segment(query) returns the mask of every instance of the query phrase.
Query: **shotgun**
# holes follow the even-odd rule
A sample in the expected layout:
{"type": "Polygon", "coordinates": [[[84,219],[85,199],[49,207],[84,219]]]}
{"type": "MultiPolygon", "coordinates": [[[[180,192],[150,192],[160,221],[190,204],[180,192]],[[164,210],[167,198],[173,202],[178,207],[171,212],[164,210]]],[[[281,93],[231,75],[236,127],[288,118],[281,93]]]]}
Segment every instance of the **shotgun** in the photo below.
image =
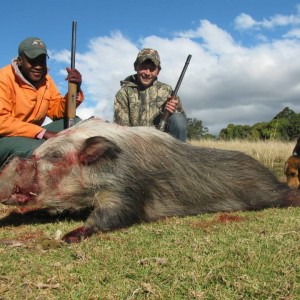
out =
{"type": "MultiPolygon", "coordinates": [[[[75,124],[76,110],[76,103],[77,89],[77,85],[74,83],[69,82],[68,85],[68,90],[67,111],[67,126],[68,128],[74,125],[75,124]]],[[[76,42],[76,21],[72,21],[72,34],[71,55],[71,69],[75,69],[75,62],[76,42]]]]}
{"type": "MultiPolygon", "coordinates": [[[[192,55],[188,55],[188,56],[185,63],[184,67],[179,78],[175,88],[173,92],[172,91],[171,96],[177,96],[177,94],[184,76],[190,61],[192,55]]],[[[163,115],[160,120],[158,127],[159,130],[164,131],[165,129],[166,122],[170,114],[170,113],[168,110],[164,109],[163,115]]]]}

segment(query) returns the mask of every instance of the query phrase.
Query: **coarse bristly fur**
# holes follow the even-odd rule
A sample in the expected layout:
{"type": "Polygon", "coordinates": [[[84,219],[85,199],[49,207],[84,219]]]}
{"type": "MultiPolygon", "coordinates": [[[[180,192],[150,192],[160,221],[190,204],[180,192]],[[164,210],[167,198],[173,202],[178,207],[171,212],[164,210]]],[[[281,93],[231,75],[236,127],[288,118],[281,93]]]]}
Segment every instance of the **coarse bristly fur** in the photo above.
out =
{"type": "Polygon", "coordinates": [[[153,221],[166,216],[182,216],[210,212],[246,210],[255,210],[271,207],[282,207],[300,204],[298,193],[290,191],[285,185],[280,183],[272,172],[256,160],[241,152],[197,147],[177,140],[167,134],[153,128],[143,127],[124,127],[104,122],[93,117],[59,133],[57,137],[47,140],[35,151],[33,156],[25,161],[16,158],[9,163],[0,175],[0,201],[5,204],[33,205],[53,209],[81,209],[90,206],[93,210],[86,222],[84,229],[69,235],[85,237],[96,231],[106,231],[145,221],[153,221]]]}

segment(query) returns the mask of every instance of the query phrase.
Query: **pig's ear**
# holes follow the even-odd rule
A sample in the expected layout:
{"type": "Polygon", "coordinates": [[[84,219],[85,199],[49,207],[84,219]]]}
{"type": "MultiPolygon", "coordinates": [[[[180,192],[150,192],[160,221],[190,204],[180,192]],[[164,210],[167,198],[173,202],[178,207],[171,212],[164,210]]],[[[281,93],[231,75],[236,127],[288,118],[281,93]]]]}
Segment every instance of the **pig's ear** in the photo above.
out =
{"type": "Polygon", "coordinates": [[[108,159],[106,158],[112,159],[117,158],[119,153],[121,152],[121,149],[114,143],[103,137],[99,136],[95,136],[87,139],[85,141],[82,149],[79,153],[79,161],[85,165],[90,164],[97,162],[102,159],[108,159]]]}

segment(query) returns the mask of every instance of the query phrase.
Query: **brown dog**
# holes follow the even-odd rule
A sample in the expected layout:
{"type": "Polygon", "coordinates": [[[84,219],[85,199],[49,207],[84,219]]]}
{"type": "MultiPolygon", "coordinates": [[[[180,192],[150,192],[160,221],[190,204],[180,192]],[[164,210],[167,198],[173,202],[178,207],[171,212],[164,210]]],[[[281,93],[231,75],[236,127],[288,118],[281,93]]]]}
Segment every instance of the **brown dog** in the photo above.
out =
{"type": "Polygon", "coordinates": [[[296,145],[293,151],[293,153],[287,160],[284,165],[284,173],[286,177],[286,182],[289,187],[293,189],[298,189],[300,186],[300,138],[298,138],[297,141],[296,145]]]}
{"type": "Polygon", "coordinates": [[[300,137],[299,137],[293,150],[292,155],[286,160],[284,168],[284,172],[286,176],[286,182],[289,187],[293,189],[298,189],[300,186],[300,137]]]}
{"type": "Polygon", "coordinates": [[[294,189],[298,189],[300,184],[300,156],[294,154],[292,155],[291,155],[285,163],[284,170],[284,172],[286,176],[286,182],[289,187],[294,189]]]}

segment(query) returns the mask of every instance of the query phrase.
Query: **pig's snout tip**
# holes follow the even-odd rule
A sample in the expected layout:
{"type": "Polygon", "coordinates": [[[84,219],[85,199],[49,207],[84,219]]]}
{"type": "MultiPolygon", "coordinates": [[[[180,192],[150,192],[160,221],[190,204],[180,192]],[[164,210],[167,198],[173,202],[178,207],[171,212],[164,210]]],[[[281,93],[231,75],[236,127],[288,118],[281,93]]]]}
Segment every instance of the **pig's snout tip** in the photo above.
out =
{"type": "Polygon", "coordinates": [[[14,200],[11,196],[10,198],[1,199],[0,202],[1,204],[6,205],[17,205],[16,201],[15,203],[15,198],[14,200]]]}
{"type": "Polygon", "coordinates": [[[0,203],[6,205],[14,205],[19,206],[26,205],[30,202],[33,202],[35,197],[38,195],[34,193],[30,193],[27,195],[19,193],[15,193],[10,196],[0,200],[0,203]]]}

